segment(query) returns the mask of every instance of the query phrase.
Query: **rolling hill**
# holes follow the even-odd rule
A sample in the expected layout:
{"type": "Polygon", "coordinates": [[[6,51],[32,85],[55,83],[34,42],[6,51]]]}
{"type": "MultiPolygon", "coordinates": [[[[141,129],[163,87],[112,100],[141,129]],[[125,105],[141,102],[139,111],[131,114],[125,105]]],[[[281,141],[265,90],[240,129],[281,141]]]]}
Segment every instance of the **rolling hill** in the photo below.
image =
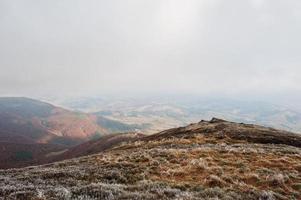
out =
{"type": "Polygon", "coordinates": [[[96,134],[96,133],[107,134],[107,131],[96,123],[97,118],[83,113],[73,112],[50,104],[27,98],[21,98],[9,97],[7,98],[0,98],[0,133],[1,137],[8,137],[14,134],[24,137],[36,143],[55,144],[72,145],[87,140],[96,134]]]}
{"type": "Polygon", "coordinates": [[[0,168],[21,167],[39,163],[49,159],[44,156],[52,153],[61,152],[81,143],[107,135],[111,133],[133,131],[134,127],[120,122],[104,118],[105,117],[85,113],[72,111],[47,103],[32,99],[20,97],[0,97],[0,159],[1,159],[0,168]]]}
{"type": "Polygon", "coordinates": [[[212,119],[183,127],[171,129],[148,136],[114,146],[100,153],[40,166],[35,166],[19,169],[0,170],[0,199],[41,199],[182,199],[186,200],[205,199],[218,199],[225,200],[232,199],[247,200],[301,199],[301,135],[251,124],[235,123],[217,119],[212,119]]]}
{"type": "Polygon", "coordinates": [[[291,109],[285,106],[276,105],[266,102],[226,99],[228,98],[211,98],[195,96],[164,96],[166,97],[140,98],[79,98],[73,101],[60,102],[66,106],[78,110],[94,112],[103,117],[128,124],[136,124],[137,128],[144,133],[152,134],[167,129],[187,125],[200,119],[204,119],[208,120],[214,117],[222,118],[231,121],[258,124],[294,132],[301,133],[301,112],[295,109],[291,109]]]}

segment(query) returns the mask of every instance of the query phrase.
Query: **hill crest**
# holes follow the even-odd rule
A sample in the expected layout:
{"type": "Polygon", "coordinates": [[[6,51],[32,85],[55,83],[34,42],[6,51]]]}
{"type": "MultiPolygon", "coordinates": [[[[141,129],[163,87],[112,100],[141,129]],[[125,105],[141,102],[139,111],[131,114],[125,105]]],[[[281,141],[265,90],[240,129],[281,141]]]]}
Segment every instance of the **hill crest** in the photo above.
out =
{"type": "Polygon", "coordinates": [[[148,136],[115,146],[100,153],[40,166],[36,166],[20,169],[0,170],[0,196],[18,198],[67,199],[78,199],[82,198],[91,199],[183,199],[187,200],[202,199],[217,199],[226,200],[230,199],[249,200],[264,199],[268,200],[301,199],[301,181],[301,150],[298,142],[300,135],[259,126],[247,124],[239,124],[215,119],[210,121],[204,121],[184,127],[164,131],[152,136],[148,136]],[[288,138],[296,141],[292,143],[287,143],[288,138]]]}

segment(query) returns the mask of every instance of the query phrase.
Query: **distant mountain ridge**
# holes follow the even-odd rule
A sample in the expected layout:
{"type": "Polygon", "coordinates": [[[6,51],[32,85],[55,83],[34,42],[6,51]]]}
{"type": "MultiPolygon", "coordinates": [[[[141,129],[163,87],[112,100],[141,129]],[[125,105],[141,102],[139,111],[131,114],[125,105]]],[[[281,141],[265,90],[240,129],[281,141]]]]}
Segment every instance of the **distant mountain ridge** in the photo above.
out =
{"type": "Polygon", "coordinates": [[[183,96],[178,96],[151,98],[147,99],[139,98],[86,98],[66,101],[63,105],[79,110],[97,111],[99,115],[110,119],[115,120],[129,124],[135,124],[143,126],[139,128],[145,133],[154,133],[171,128],[187,125],[200,119],[204,119],[209,120],[213,117],[222,118],[231,121],[249,123],[262,125],[299,133],[301,133],[301,112],[295,109],[288,108],[284,105],[274,105],[266,102],[241,100],[236,100],[224,98],[212,98],[192,96],[183,96]]]}

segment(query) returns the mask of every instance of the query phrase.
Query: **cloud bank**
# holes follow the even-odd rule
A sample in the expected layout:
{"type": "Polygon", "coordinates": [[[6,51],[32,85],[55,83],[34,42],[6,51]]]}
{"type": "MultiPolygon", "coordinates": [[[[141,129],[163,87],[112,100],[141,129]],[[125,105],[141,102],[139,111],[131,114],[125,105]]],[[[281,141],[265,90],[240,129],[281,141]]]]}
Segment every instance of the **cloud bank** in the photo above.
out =
{"type": "Polygon", "coordinates": [[[191,0],[187,1],[175,0],[107,0],[53,0],[49,1],[27,0],[1,0],[0,7],[0,94],[39,95],[63,95],[67,94],[80,95],[108,92],[118,93],[125,92],[180,92],[202,94],[221,93],[238,95],[243,94],[258,95],[267,94],[272,95],[286,93],[298,95],[301,90],[301,2],[297,0],[286,1],[282,0],[191,0]]]}

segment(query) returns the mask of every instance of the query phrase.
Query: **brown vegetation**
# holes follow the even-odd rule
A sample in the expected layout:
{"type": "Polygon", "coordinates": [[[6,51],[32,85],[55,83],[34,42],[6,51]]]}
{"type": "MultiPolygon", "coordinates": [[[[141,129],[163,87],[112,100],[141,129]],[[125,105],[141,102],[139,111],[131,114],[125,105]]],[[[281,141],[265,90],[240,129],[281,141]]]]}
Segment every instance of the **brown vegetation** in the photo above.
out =
{"type": "Polygon", "coordinates": [[[7,170],[0,171],[0,196],[6,199],[106,199],[225,199],[260,199],[264,200],[283,199],[301,199],[301,150],[298,142],[288,143],[285,137],[299,139],[300,136],[288,133],[265,128],[256,126],[232,123],[214,119],[209,122],[205,121],[182,128],[169,130],[158,134],[130,142],[121,144],[102,153],[41,166],[7,170]],[[260,137],[271,136],[269,141],[260,137]],[[260,134],[263,130],[264,134],[260,134]]]}

